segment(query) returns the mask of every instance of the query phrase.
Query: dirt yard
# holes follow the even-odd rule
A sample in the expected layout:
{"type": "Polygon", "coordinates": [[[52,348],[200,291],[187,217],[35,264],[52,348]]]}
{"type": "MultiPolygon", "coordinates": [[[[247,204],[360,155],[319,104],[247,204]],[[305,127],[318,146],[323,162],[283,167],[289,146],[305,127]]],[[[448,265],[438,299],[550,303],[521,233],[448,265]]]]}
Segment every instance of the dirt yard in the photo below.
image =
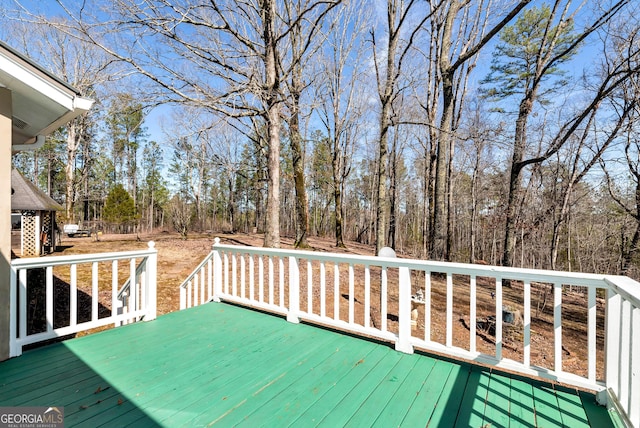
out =
{"type": "MultiPolygon", "coordinates": [[[[210,251],[215,236],[220,236],[222,243],[239,245],[262,246],[262,235],[227,234],[217,235],[193,235],[183,241],[177,234],[159,233],[151,235],[102,235],[98,237],[64,237],[55,255],[62,255],[124,251],[147,248],[147,242],[153,240],[158,251],[158,315],[179,310],[179,285],[185,279],[210,251]]],[[[580,289],[566,289],[563,294],[563,370],[586,375],[587,366],[586,341],[586,295],[580,289]]],[[[553,369],[553,306],[549,284],[532,284],[531,364],[553,369]]],[[[477,278],[477,350],[492,355],[495,350],[495,340],[489,317],[495,314],[495,280],[488,278],[477,278]]],[[[454,313],[453,344],[465,349],[469,347],[469,277],[454,276],[454,313]]],[[[431,339],[444,344],[445,337],[446,288],[444,275],[432,274],[432,306],[431,339]]],[[[503,355],[521,362],[523,333],[522,325],[505,325],[503,331],[503,355]]],[[[374,247],[349,242],[348,249],[337,249],[331,239],[312,239],[310,243],[313,251],[346,253],[361,255],[374,255],[374,247]]],[[[523,306],[523,288],[521,283],[512,282],[510,287],[503,287],[503,303],[518,312],[523,306]]],[[[604,336],[603,301],[598,299],[598,351],[601,358],[604,336]]],[[[363,280],[356,278],[356,316],[361,318],[363,311],[363,280]]],[[[397,306],[390,303],[388,310],[388,329],[394,332],[397,328],[397,306]]],[[[419,307],[418,327],[412,333],[417,337],[424,337],[424,307],[419,307]]],[[[377,308],[372,307],[371,319],[374,324],[379,326],[381,322],[377,308]]],[[[424,278],[414,277],[411,281],[415,288],[424,283],[424,278]]],[[[282,248],[292,248],[293,240],[282,238],[282,248]]],[[[105,295],[104,309],[108,310],[110,298],[105,295]]],[[[603,364],[598,364],[598,378],[602,377],[603,364]]],[[[394,293],[390,289],[389,295],[391,303],[394,293]]]]}

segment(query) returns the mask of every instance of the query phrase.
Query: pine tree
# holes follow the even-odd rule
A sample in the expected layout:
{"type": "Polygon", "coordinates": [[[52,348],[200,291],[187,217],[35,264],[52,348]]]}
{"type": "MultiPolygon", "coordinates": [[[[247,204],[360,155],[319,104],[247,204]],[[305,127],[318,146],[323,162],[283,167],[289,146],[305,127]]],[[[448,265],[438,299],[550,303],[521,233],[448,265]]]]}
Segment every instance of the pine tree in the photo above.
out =
{"type": "Polygon", "coordinates": [[[110,191],[105,203],[103,214],[104,220],[117,225],[119,230],[122,231],[125,226],[137,220],[135,205],[133,199],[121,184],[116,184],[116,186],[110,191]]]}

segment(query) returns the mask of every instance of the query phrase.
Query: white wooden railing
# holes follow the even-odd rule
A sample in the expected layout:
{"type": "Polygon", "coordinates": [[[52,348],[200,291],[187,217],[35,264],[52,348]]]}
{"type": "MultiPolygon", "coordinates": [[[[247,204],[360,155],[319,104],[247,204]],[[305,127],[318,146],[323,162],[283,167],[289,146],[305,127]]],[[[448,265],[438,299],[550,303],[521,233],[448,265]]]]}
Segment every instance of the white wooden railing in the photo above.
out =
{"type": "Polygon", "coordinates": [[[108,253],[16,259],[11,262],[10,327],[10,357],[21,355],[23,346],[112,324],[116,326],[140,320],[153,320],[156,316],[157,251],[153,242],[149,242],[147,250],[108,253]],[[44,305],[37,306],[29,295],[44,284],[44,305]],[[33,320],[37,312],[44,313],[44,327],[32,328],[33,320]],[[68,314],[68,318],[61,321],[58,313],[68,314]],[[87,312],[86,320],[77,318],[87,312]],[[87,308],[79,308],[83,301],[87,304],[87,308]],[[79,301],[78,293],[86,297],[79,301]]]}
{"type": "Polygon", "coordinates": [[[228,301],[284,315],[291,322],[308,321],[393,342],[397,350],[410,353],[419,348],[594,390],[600,403],[616,408],[627,426],[640,427],[640,284],[626,277],[524,269],[406,259],[223,245],[216,239],[213,250],[180,287],[180,304],[183,309],[210,301],[228,301]],[[509,305],[521,322],[505,323],[502,316],[509,305]],[[543,290],[548,299],[547,321],[542,315],[543,290]],[[546,355],[541,342],[553,343],[551,355],[546,355]],[[575,325],[576,310],[583,314],[583,321],[575,325]],[[507,336],[515,332],[516,340],[506,346],[507,336]],[[468,341],[460,341],[460,331],[468,335],[468,341]],[[582,365],[582,370],[575,370],[575,364],[582,365]],[[460,310],[460,301],[465,301],[464,309],[460,310]],[[513,293],[519,296],[514,303],[513,293]]]}

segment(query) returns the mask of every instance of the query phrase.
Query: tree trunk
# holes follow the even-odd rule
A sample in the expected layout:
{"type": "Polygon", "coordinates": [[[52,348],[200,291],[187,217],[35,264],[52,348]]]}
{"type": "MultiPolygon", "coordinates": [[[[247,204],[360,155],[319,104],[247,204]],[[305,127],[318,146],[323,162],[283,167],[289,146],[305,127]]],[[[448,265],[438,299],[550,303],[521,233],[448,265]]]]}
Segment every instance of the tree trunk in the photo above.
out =
{"type": "Polygon", "coordinates": [[[303,85],[302,81],[301,70],[297,68],[294,73],[291,91],[293,100],[292,111],[289,125],[293,172],[295,192],[295,202],[296,214],[295,235],[295,248],[309,248],[307,237],[309,229],[308,195],[306,189],[304,165],[304,154],[299,122],[299,107],[300,91],[303,85]]]}
{"type": "Polygon", "coordinates": [[[456,69],[452,67],[449,54],[452,43],[451,39],[456,17],[463,4],[455,0],[449,7],[444,21],[438,59],[438,65],[442,88],[442,113],[437,141],[435,165],[433,202],[433,215],[430,226],[429,253],[430,258],[437,260],[449,260],[450,256],[448,252],[449,219],[448,206],[450,199],[448,195],[449,187],[448,181],[453,117],[455,101],[454,84],[454,77],[456,69]]]}
{"type": "Polygon", "coordinates": [[[449,260],[450,256],[448,252],[449,218],[448,210],[449,198],[449,182],[448,184],[451,141],[451,128],[455,101],[453,87],[453,71],[449,69],[448,60],[441,60],[447,65],[440,65],[444,71],[442,83],[443,89],[443,111],[440,123],[440,129],[437,147],[433,204],[433,216],[430,229],[429,250],[430,258],[436,260],[449,260]]]}
{"type": "Polygon", "coordinates": [[[526,96],[520,104],[519,113],[516,123],[516,128],[514,138],[514,145],[509,180],[509,187],[506,211],[506,216],[505,231],[503,245],[503,253],[501,263],[504,266],[512,266],[513,246],[512,242],[515,238],[515,230],[520,206],[521,184],[522,162],[524,158],[526,143],[526,135],[528,118],[533,106],[532,96],[526,96]]]}
{"type": "Polygon", "coordinates": [[[279,89],[280,83],[278,72],[277,49],[277,41],[275,37],[274,21],[276,13],[275,6],[275,0],[262,0],[261,5],[263,16],[265,51],[265,64],[266,80],[265,89],[267,93],[265,101],[267,107],[266,118],[268,134],[267,177],[268,186],[267,191],[266,222],[265,226],[264,247],[278,248],[280,244],[280,219],[279,215],[280,205],[280,134],[281,126],[279,89]]]}
{"type": "Polygon", "coordinates": [[[342,190],[343,182],[339,159],[340,157],[338,145],[335,141],[333,145],[334,148],[332,158],[332,171],[334,187],[334,193],[333,191],[334,201],[335,231],[336,247],[341,248],[346,248],[343,237],[343,220],[342,209],[343,211],[342,190]]]}
{"type": "Polygon", "coordinates": [[[386,246],[387,212],[388,201],[387,190],[387,181],[388,175],[387,171],[388,157],[388,132],[389,128],[388,119],[390,112],[390,104],[383,104],[383,107],[380,120],[380,128],[381,132],[379,142],[378,168],[377,173],[376,215],[376,255],[381,249],[386,246]]]}
{"type": "MultiPolygon", "coordinates": [[[[388,42],[386,52],[386,69],[384,85],[378,88],[379,97],[381,102],[381,111],[379,123],[380,128],[377,179],[376,212],[376,255],[386,244],[388,197],[387,193],[388,165],[388,133],[391,126],[391,118],[393,95],[395,88],[397,67],[395,62],[400,32],[400,28],[395,28],[397,7],[395,0],[388,0],[387,5],[388,42]]],[[[380,80],[380,72],[377,76],[380,80]]]]}
{"type": "Polygon", "coordinates": [[[389,168],[390,172],[389,177],[390,181],[389,198],[389,220],[388,243],[391,248],[396,248],[397,232],[396,223],[397,225],[397,196],[398,182],[397,159],[397,147],[398,133],[394,132],[392,147],[390,155],[389,168]]]}
{"type": "Polygon", "coordinates": [[[75,221],[74,209],[75,197],[75,162],[78,144],[78,131],[76,126],[72,123],[68,125],[67,144],[67,158],[65,168],[66,183],[65,194],[65,215],[68,222],[74,223],[75,221]]]}

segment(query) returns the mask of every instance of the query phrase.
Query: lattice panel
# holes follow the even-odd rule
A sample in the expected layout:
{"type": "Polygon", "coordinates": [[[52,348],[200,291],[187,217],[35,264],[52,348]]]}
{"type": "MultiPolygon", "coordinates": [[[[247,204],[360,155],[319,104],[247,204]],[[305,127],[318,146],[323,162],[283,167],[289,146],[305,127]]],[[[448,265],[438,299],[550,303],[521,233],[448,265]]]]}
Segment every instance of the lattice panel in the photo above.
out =
{"type": "Polygon", "coordinates": [[[51,247],[52,243],[52,211],[46,211],[42,213],[42,240],[41,245],[44,247],[51,247]]]}
{"type": "Polygon", "coordinates": [[[22,212],[22,233],[23,251],[23,255],[28,256],[37,256],[37,246],[36,239],[38,239],[38,234],[36,230],[36,217],[34,212],[28,211],[22,212]]]}

